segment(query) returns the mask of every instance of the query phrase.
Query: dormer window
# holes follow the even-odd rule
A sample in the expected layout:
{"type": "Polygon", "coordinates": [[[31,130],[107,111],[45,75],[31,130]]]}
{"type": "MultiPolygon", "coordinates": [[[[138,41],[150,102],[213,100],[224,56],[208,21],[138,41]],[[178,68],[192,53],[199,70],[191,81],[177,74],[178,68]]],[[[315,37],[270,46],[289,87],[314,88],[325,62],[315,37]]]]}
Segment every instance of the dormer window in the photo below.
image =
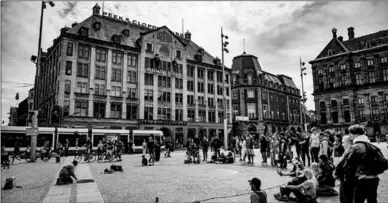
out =
{"type": "Polygon", "coordinates": [[[330,48],[328,51],[328,56],[332,56],[333,54],[333,52],[330,48]]]}
{"type": "Polygon", "coordinates": [[[341,64],[340,66],[340,70],[346,70],[346,65],[345,64],[341,64]]]}
{"type": "Polygon", "coordinates": [[[332,64],[330,67],[329,65],[328,71],[329,73],[334,72],[334,66],[332,64]]]}
{"type": "Polygon", "coordinates": [[[202,48],[201,47],[198,51],[198,55],[202,55],[203,57],[204,53],[204,49],[202,48]]]}
{"type": "Polygon", "coordinates": [[[120,44],[121,40],[121,36],[116,34],[112,36],[112,38],[113,42],[114,42],[118,44],[120,44]]]}
{"type": "Polygon", "coordinates": [[[97,31],[100,30],[101,26],[101,23],[100,22],[96,22],[93,24],[93,28],[97,31]]]}
{"type": "Polygon", "coordinates": [[[125,37],[129,37],[130,36],[130,32],[129,29],[124,29],[123,32],[122,32],[125,37]]]}
{"type": "Polygon", "coordinates": [[[319,75],[323,74],[322,73],[322,69],[321,68],[317,69],[318,76],[319,75]]]}
{"type": "Polygon", "coordinates": [[[176,50],[176,58],[181,59],[182,58],[182,54],[181,50],[176,50]]]}
{"type": "Polygon", "coordinates": [[[384,64],[388,62],[388,57],[386,56],[385,56],[381,58],[381,63],[384,64]]]}
{"type": "Polygon", "coordinates": [[[371,46],[370,42],[367,42],[366,44],[366,48],[371,48],[371,46]]]}
{"type": "Polygon", "coordinates": [[[84,27],[81,27],[79,30],[79,34],[84,37],[88,37],[88,28],[84,27]]]}
{"type": "Polygon", "coordinates": [[[198,61],[202,62],[203,58],[203,56],[199,54],[197,54],[196,56],[195,54],[195,59],[198,61]]]}
{"type": "Polygon", "coordinates": [[[153,52],[153,44],[151,43],[146,43],[146,51],[149,52],[153,52]]]}
{"type": "Polygon", "coordinates": [[[368,59],[367,62],[368,67],[369,66],[373,66],[374,64],[374,60],[372,59],[368,59]]]}

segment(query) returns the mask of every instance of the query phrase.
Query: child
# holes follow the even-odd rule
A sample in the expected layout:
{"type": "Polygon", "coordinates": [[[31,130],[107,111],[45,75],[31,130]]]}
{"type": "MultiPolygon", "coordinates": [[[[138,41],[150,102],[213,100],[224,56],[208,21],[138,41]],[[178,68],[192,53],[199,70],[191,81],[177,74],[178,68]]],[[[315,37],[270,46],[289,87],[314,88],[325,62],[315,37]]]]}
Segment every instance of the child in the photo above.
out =
{"type": "Polygon", "coordinates": [[[148,162],[146,158],[145,159],[145,155],[142,155],[142,166],[148,166],[148,162]]]}
{"type": "Polygon", "coordinates": [[[9,164],[10,166],[9,161],[10,163],[9,159],[9,156],[7,151],[5,150],[5,146],[3,145],[1,149],[1,164],[4,169],[7,167],[9,170],[9,164]]]}

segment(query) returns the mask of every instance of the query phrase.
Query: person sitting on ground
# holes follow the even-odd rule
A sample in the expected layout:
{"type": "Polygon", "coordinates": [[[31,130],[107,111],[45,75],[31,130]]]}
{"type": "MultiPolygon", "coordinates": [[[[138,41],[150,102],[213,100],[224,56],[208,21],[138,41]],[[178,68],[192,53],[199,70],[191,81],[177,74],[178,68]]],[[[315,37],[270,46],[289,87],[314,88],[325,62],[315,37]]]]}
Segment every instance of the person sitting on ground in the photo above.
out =
{"type": "Polygon", "coordinates": [[[104,145],[102,141],[103,140],[100,140],[97,146],[97,152],[99,155],[103,153],[104,151],[104,145]]]}
{"type": "Polygon", "coordinates": [[[73,183],[73,181],[71,177],[74,177],[75,180],[77,180],[77,178],[74,173],[74,169],[78,164],[78,162],[74,160],[72,163],[64,166],[63,167],[60,172],[59,174],[59,178],[57,180],[57,185],[73,183]]]}
{"type": "Polygon", "coordinates": [[[319,166],[321,173],[321,174],[317,176],[318,183],[317,194],[319,196],[334,196],[338,195],[338,192],[334,190],[335,184],[335,178],[333,177],[333,173],[335,168],[333,164],[329,161],[327,155],[323,154],[319,156],[319,162],[320,160],[319,166]]]}
{"type": "Polygon", "coordinates": [[[308,203],[317,203],[316,195],[318,182],[316,178],[314,177],[313,172],[309,169],[304,169],[303,174],[304,178],[305,176],[305,181],[297,185],[287,185],[280,187],[280,193],[274,195],[275,198],[280,201],[287,201],[291,200],[299,202],[308,203]],[[292,192],[296,197],[296,199],[288,197],[292,192]],[[302,188],[304,191],[304,193],[302,193],[302,188]]]}
{"type": "Polygon", "coordinates": [[[110,156],[112,156],[114,147],[114,145],[112,141],[113,140],[108,140],[106,149],[107,153],[108,156],[107,156],[107,159],[109,155],[110,156]]]}
{"type": "Polygon", "coordinates": [[[315,177],[317,177],[321,176],[322,173],[318,163],[315,162],[311,164],[311,168],[315,177]]]}
{"type": "Polygon", "coordinates": [[[145,157],[145,155],[142,155],[142,166],[148,166],[148,161],[145,157]]]}
{"type": "Polygon", "coordinates": [[[228,155],[226,157],[226,163],[230,164],[228,163],[234,163],[234,159],[233,154],[232,152],[228,152],[228,155]]]}
{"type": "Polygon", "coordinates": [[[9,164],[10,160],[9,159],[9,155],[7,151],[6,152],[5,147],[4,144],[1,148],[1,165],[4,169],[7,166],[9,169],[9,164]]]}
{"type": "Polygon", "coordinates": [[[217,159],[216,151],[215,153],[214,151],[212,157],[211,155],[211,160],[206,163],[216,163],[217,159]]]}
{"type": "Polygon", "coordinates": [[[267,203],[267,196],[266,192],[260,189],[261,187],[261,181],[260,179],[255,177],[248,181],[250,183],[251,189],[253,192],[250,197],[251,203],[267,203]]]}
{"type": "Polygon", "coordinates": [[[277,171],[280,176],[289,176],[293,177],[300,176],[305,168],[304,164],[303,163],[300,159],[299,157],[295,157],[292,161],[293,165],[293,169],[288,173],[283,173],[279,168],[277,171]]]}
{"type": "Polygon", "coordinates": [[[226,163],[227,159],[224,153],[222,152],[220,155],[219,159],[218,157],[218,162],[222,163],[226,163]]]}

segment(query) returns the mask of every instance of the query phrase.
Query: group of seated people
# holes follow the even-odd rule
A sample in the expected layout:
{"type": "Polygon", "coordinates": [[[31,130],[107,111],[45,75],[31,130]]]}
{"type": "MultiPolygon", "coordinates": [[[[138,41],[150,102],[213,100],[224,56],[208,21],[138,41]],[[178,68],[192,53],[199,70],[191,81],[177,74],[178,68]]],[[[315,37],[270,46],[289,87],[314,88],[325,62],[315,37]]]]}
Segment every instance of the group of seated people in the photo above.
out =
{"type": "Polygon", "coordinates": [[[112,140],[105,141],[105,139],[101,140],[100,140],[97,146],[97,153],[100,154],[106,153],[107,157],[106,158],[107,160],[108,156],[112,156],[115,152],[118,156],[119,160],[121,160],[121,154],[123,150],[124,146],[123,142],[120,140],[116,140],[112,141],[112,140]]]}
{"type": "Polygon", "coordinates": [[[226,154],[226,157],[224,153],[220,153],[220,155],[218,158],[216,152],[215,151],[211,158],[211,161],[210,161],[206,163],[227,164],[234,163],[234,158],[232,152],[228,152],[227,156],[226,154]]]}
{"type": "Polygon", "coordinates": [[[327,156],[323,154],[319,156],[319,163],[312,163],[312,170],[306,169],[302,161],[296,156],[292,161],[293,165],[293,169],[288,173],[284,173],[278,169],[278,174],[281,176],[288,176],[295,177],[284,186],[280,187],[280,192],[274,195],[275,198],[280,201],[287,201],[291,200],[301,202],[312,203],[316,203],[316,196],[334,196],[338,195],[338,192],[334,190],[335,184],[335,178],[333,177],[334,165],[329,161],[327,156]],[[292,192],[296,198],[289,197],[292,192]]]}

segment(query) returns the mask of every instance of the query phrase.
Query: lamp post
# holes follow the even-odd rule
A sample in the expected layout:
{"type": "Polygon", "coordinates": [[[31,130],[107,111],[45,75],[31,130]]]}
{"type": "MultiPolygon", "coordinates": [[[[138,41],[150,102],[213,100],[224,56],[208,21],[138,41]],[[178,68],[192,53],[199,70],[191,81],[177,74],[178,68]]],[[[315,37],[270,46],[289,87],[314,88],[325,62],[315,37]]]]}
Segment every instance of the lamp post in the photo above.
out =
{"type": "Polygon", "coordinates": [[[32,56],[30,60],[35,61],[36,67],[35,84],[34,105],[33,122],[34,120],[32,127],[34,129],[36,129],[32,135],[31,133],[31,162],[34,162],[35,160],[36,144],[37,140],[38,124],[37,118],[38,114],[39,98],[39,85],[41,84],[38,84],[40,76],[41,56],[42,52],[41,51],[42,31],[43,23],[44,10],[46,7],[46,3],[49,3],[50,6],[53,7],[56,5],[51,1],[48,2],[42,1],[41,8],[41,9],[40,27],[39,32],[38,51],[37,56],[32,56]]]}
{"type": "Polygon", "coordinates": [[[230,42],[225,41],[224,43],[224,37],[227,41],[228,37],[228,36],[225,35],[224,36],[222,26],[221,29],[221,39],[222,57],[222,64],[221,62],[222,70],[222,76],[223,84],[222,82],[223,88],[223,100],[224,122],[224,142],[225,150],[229,149],[227,147],[228,140],[227,142],[227,122],[226,101],[225,90],[226,92],[225,85],[226,79],[225,75],[224,64],[224,52],[229,53],[229,50],[226,48],[229,43],[230,42]]]}
{"type": "MultiPolygon", "coordinates": [[[[302,91],[302,96],[303,108],[305,108],[305,102],[307,101],[306,94],[304,91],[304,87],[303,76],[308,74],[306,72],[305,62],[302,62],[300,57],[300,68],[301,72],[300,77],[301,75],[302,91]]],[[[303,128],[305,132],[307,131],[306,120],[306,115],[307,109],[306,107],[306,112],[304,112],[306,113],[300,112],[303,113],[303,119],[302,117],[303,123],[302,121],[303,125],[303,128]]]]}

